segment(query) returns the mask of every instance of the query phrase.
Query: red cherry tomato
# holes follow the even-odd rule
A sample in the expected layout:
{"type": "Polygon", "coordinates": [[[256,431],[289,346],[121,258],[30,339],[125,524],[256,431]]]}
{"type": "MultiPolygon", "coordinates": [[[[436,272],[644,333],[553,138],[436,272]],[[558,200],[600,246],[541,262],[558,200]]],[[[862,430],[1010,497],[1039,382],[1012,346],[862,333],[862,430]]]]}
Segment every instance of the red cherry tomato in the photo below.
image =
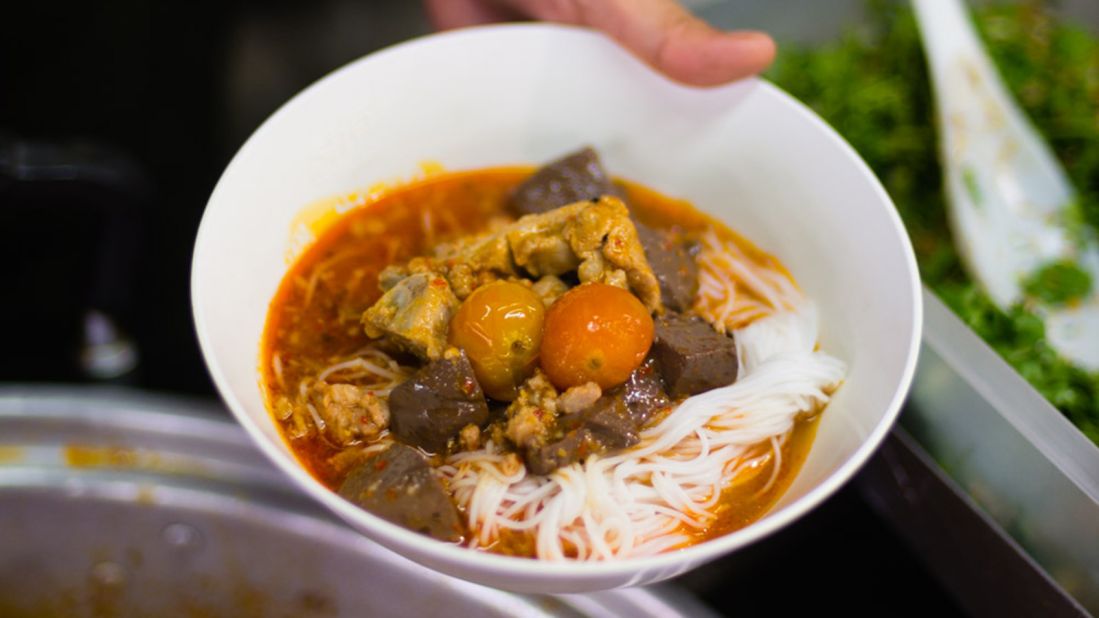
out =
{"type": "Polygon", "coordinates": [[[545,309],[542,299],[527,286],[507,281],[499,281],[478,288],[462,303],[451,322],[448,341],[466,352],[481,387],[488,396],[501,401],[510,401],[516,397],[517,389],[531,374],[536,366],[541,343],[545,309]]]}
{"type": "Polygon", "coordinates": [[[605,390],[623,383],[643,361],[653,341],[653,321],[648,311],[638,298],[624,289],[601,283],[587,283],[572,289],[559,298],[547,311],[541,351],[541,367],[556,387],[562,390],[593,381],[605,390]]]}

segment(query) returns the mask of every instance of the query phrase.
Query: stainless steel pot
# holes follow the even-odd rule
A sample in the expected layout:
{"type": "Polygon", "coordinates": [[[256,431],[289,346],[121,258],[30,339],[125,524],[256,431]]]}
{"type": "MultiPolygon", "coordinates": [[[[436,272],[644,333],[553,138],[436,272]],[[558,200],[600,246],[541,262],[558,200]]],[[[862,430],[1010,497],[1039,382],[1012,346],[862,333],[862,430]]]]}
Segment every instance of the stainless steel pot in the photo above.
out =
{"type": "Polygon", "coordinates": [[[376,615],[443,616],[704,616],[713,614],[687,594],[670,587],[619,590],[587,595],[525,596],[487,588],[438,574],[383,549],[338,522],[298,492],[251,446],[244,433],[214,406],[115,389],[0,387],[0,616],[292,616],[323,617],[376,615]]]}

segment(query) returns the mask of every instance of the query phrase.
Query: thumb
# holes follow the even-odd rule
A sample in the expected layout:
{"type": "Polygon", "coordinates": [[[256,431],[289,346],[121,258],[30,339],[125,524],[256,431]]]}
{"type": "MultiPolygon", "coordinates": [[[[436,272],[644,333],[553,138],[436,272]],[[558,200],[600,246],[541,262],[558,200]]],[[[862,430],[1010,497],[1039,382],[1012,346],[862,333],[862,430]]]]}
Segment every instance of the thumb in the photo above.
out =
{"type": "MultiPolygon", "coordinates": [[[[537,15],[545,19],[554,19],[592,27],[605,32],[641,59],[672,79],[691,85],[702,86],[719,85],[755,74],[767,68],[775,57],[775,44],[769,36],[760,32],[745,31],[725,32],[717,30],[691,14],[674,0],[573,0],[571,10],[558,15],[537,15]]],[[[547,7],[562,3],[539,3],[534,6],[547,7]]]]}

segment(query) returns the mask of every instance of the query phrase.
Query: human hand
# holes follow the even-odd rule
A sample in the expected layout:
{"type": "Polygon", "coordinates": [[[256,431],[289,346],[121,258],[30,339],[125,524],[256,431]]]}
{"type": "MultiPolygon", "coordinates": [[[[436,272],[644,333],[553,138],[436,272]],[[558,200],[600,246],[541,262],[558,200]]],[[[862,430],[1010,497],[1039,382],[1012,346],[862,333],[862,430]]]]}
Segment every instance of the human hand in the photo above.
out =
{"type": "Polygon", "coordinates": [[[532,19],[588,26],[604,32],[634,54],[668,77],[687,84],[699,86],[719,85],[755,74],[765,69],[774,60],[775,48],[773,40],[765,33],[749,31],[724,32],[715,29],[692,15],[675,0],[424,0],[429,17],[438,30],[488,23],[532,19]]]}

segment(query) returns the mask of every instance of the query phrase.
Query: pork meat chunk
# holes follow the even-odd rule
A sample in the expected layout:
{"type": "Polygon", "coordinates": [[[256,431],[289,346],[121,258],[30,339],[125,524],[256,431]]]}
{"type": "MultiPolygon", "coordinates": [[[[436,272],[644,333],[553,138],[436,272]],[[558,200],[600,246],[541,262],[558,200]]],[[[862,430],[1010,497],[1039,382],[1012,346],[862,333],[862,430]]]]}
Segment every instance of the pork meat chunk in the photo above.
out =
{"type": "Polygon", "coordinates": [[[590,431],[582,427],[567,433],[561,438],[545,445],[528,448],[525,452],[525,463],[530,473],[537,475],[547,475],[560,468],[583,460],[592,453],[596,452],[599,448],[590,431]]]}
{"type": "Polygon", "coordinates": [[[629,411],[631,419],[639,428],[644,426],[657,412],[671,405],[671,401],[666,392],[655,359],[650,356],[642,365],[633,371],[625,383],[616,389],[621,395],[629,411]]]}
{"type": "Polygon", "coordinates": [[[602,447],[602,451],[629,447],[639,442],[640,436],[638,425],[634,421],[630,412],[622,396],[604,396],[589,408],[581,413],[581,426],[590,431],[602,447]]]}
{"type": "Polygon", "coordinates": [[[694,305],[699,287],[699,268],[687,245],[667,232],[653,228],[635,221],[637,233],[650,266],[659,283],[662,300],[666,307],[674,311],[687,311],[694,305]]]}
{"type": "Polygon", "coordinates": [[[547,308],[551,305],[561,296],[568,291],[569,287],[565,282],[558,277],[553,275],[546,275],[537,280],[532,286],[532,290],[542,299],[544,304],[547,308]]]}
{"type": "Polygon", "coordinates": [[[541,214],[523,216],[506,230],[506,237],[516,264],[534,277],[550,275],[560,275],[574,271],[579,267],[581,260],[572,249],[564,233],[565,229],[581,210],[589,206],[591,202],[581,202],[566,206],[541,214]]]}
{"type": "Polygon", "coordinates": [[[655,337],[651,354],[656,361],[668,393],[674,397],[690,396],[733,383],[736,378],[738,366],[735,343],[732,338],[716,332],[708,323],[697,317],[669,313],[655,320],[655,337]]]}
{"type": "Polygon", "coordinates": [[[444,262],[465,264],[473,273],[492,272],[502,276],[516,275],[515,267],[506,237],[501,230],[492,230],[478,235],[464,237],[453,242],[439,245],[435,250],[435,258],[444,262]]]}
{"type": "Polygon", "coordinates": [[[517,188],[511,197],[510,206],[519,215],[533,214],[546,212],[570,203],[598,198],[604,195],[619,195],[620,191],[613,184],[610,177],[602,166],[597,155],[593,149],[586,148],[552,162],[540,168],[517,188]]]}
{"type": "Polygon", "coordinates": [[[560,417],[556,434],[561,436],[544,444],[528,446],[525,450],[525,459],[529,470],[534,474],[542,475],[551,473],[558,468],[583,461],[590,455],[633,446],[640,441],[639,426],[634,422],[623,398],[619,395],[601,397],[590,406],[581,412],[560,417]]]}
{"type": "Polygon", "coordinates": [[[343,446],[377,437],[389,425],[389,413],[386,401],[363,387],[349,384],[328,384],[324,382],[319,382],[312,387],[312,400],[318,415],[324,423],[324,431],[329,439],[336,444],[343,446]]]}
{"type": "Polygon", "coordinates": [[[535,448],[543,444],[549,439],[557,418],[557,392],[546,376],[539,370],[520,387],[517,397],[504,412],[507,419],[506,436],[511,442],[522,448],[535,448]]]}
{"type": "Polygon", "coordinates": [[[446,279],[440,275],[424,272],[419,272],[410,275],[393,284],[374,305],[365,311],[362,317],[362,324],[367,335],[374,338],[383,338],[399,348],[426,360],[435,360],[441,358],[446,348],[447,333],[450,321],[459,304],[446,279]]]}
{"type": "Polygon", "coordinates": [[[619,198],[605,197],[596,200],[574,203],[545,213],[524,216],[509,228],[507,237],[515,263],[534,277],[563,274],[576,271],[581,282],[602,282],[629,288],[652,312],[662,309],[659,284],[648,262],[627,208],[619,198]]]}
{"type": "Polygon", "coordinates": [[[384,519],[412,530],[447,542],[457,542],[462,539],[463,527],[455,505],[423,456],[408,446],[395,444],[383,452],[365,461],[350,471],[338,490],[339,495],[360,507],[384,519]]]}
{"type": "Polygon", "coordinates": [[[602,395],[602,389],[594,382],[587,382],[587,383],[569,388],[558,397],[558,409],[565,414],[573,414],[588,408],[596,402],[602,395]]]}
{"type": "Polygon", "coordinates": [[[408,380],[395,387],[389,396],[390,428],[394,435],[404,443],[432,452],[443,452],[464,427],[471,424],[481,426],[488,420],[489,412],[486,400],[476,379],[471,365],[465,353],[451,347],[441,359],[429,363],[408,380]]]}

